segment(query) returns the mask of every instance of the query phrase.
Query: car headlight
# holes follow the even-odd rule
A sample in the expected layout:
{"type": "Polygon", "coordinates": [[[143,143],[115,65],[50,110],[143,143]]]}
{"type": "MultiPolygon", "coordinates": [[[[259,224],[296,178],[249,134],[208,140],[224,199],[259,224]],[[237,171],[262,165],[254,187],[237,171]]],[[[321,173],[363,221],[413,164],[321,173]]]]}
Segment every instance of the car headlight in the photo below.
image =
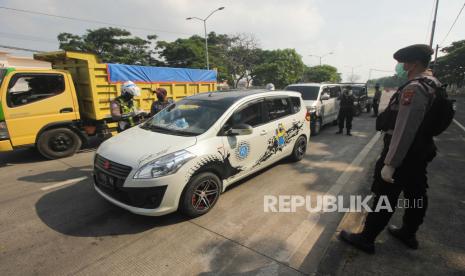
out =
{"type": "Polygon", "coordinates": [[[164,176],[175,173],[180,167],[190,160],[197,156],[185,150],[181,150],[166,155],[149,162],[141,167],[136,173],[134,177],[136,179],[149,179],[164,176]]]}

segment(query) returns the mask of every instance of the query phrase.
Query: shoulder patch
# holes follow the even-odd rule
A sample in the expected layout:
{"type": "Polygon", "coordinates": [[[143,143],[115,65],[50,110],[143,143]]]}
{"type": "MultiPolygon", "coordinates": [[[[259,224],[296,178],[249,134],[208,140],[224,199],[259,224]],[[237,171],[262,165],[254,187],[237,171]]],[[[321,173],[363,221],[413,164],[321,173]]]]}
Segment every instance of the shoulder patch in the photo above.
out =
{"type": "Polygon", "coordinates": [[[415,94],[415,89],[411,88],[406,88],[402,93],[401,100],[401,104],[404,105],[410,105],[415,94]]]}

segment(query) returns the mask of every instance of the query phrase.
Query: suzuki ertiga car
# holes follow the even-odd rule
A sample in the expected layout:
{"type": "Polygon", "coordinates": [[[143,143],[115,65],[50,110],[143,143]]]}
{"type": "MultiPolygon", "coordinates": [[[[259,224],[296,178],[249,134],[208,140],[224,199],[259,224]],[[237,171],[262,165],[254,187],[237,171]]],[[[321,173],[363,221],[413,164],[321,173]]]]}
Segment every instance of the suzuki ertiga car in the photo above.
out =
{"type": "Polygon", "coordinates": [[[309,137],[309,116],[299,93],[288,91],[275,91],[251,90],[205,93],[185,98],[169,106],[141,125],[132,128],[104,142],[98,149],[95,156],[94,173],[95,189],[103,197],[114,204],[137,214],[156,216],[174,212],[179,210],[192,218],[208,212],[214,206],[222,192],[231,184],[286,157],[298,162],[304,157],[309,137]]]}

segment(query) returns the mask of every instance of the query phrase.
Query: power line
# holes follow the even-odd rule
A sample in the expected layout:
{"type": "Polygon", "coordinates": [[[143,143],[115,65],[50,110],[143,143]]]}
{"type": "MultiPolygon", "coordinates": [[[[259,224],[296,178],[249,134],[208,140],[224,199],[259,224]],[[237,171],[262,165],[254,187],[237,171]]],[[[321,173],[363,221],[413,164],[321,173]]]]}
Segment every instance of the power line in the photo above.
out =
{"type": "Polygon", "coordinates": [[[162,33],[178,34],[187,35],[192,35],[190,34],[177,32],[167,31],[156,29],[147,28],[135,26],[118,24],[97,20],[73,17],[59,15],[42,12],[13,8],[2,6],[0,6],[0,9],[8,10],[18,12],[32,14],[45,16],[57,18],[84,22],[107,25],[125,28],[131,29],[148,31],[162,33]]]}
{"type": "Polygon", "coordinates": [[[13,46],[4,45],[0,45],[0,48],[4,48],[9,49],[17,50],[29,52],[34,52],[38,53],[41,52],[45,52],[45,51],[30,49],[24,48],[13,46]]]}
{"type": "Polygon", "coordinates": [[[0,34],[3,38],[4,37],[17,40],[24,40],[38,42],[42,42],[46,43],[55,44],[55,45],[59,42],[56,40],[48,39],[41,37],[34,36],[22,34],[17,34],[4,32],[0,32],[0,34]]]}
{"type": "Polygon", "coordinates": [[[456,23],[463,10],[465,7],[465,3],[464,3],[458,14],[446,35],[440,44],[440,45],[444,45],[443,44],[446,40],[448,36],[452,30],[456,23]]]}

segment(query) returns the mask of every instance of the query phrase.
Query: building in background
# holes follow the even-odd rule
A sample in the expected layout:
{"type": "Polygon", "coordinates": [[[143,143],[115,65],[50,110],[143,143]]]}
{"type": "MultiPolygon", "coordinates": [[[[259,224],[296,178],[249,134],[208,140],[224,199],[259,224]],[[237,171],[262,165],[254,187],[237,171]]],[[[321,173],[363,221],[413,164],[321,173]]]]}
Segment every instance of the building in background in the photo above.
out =
{"type": "Polygon", "coordinates": [[[8,67],[21,68],[32,68],[47,69],[51,69],[51,64],[48,62],[43,61],[35,60],[31,57],[19,56],[14,56],[9,54],[9,52],[0,51],[0,68],[8,67]]]}

